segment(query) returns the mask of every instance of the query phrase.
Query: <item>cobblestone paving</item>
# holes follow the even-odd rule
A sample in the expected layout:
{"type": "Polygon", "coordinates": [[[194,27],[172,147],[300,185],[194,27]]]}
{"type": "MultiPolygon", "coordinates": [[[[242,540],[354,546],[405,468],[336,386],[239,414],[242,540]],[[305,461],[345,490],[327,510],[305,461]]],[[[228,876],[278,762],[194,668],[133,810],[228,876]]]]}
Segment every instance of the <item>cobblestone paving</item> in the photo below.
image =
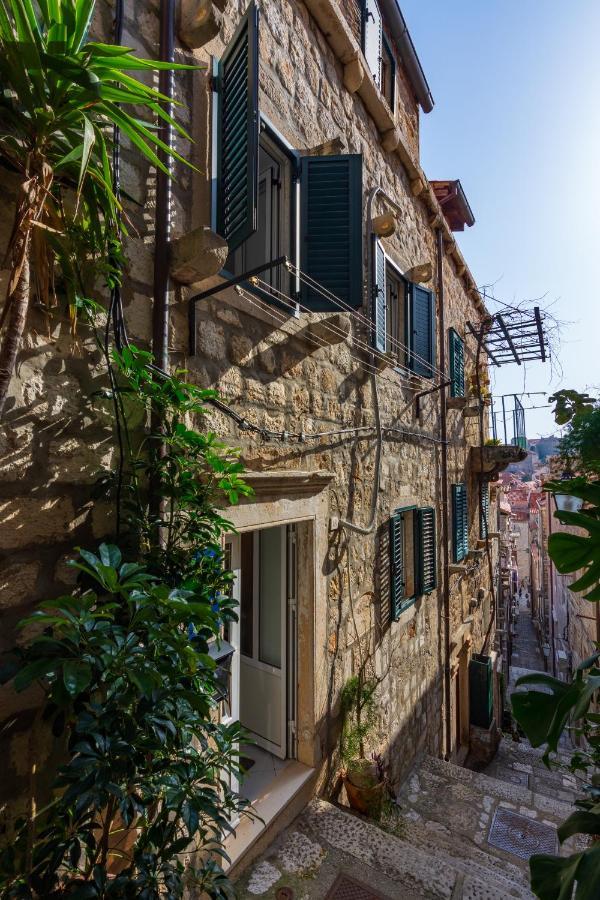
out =
{"type": "MultiPolygon", "coordinates": [[[[379,824],[321,800],[314,800],[241,877],[236,887],[238,898],[262,897],[271,900],[284,896],[299,900],[325,900],[341,872],[370,888],[376,895],[393,900],[507,900],[530,900],[527,852],[535,852],[536,841],[550,844],[557,825],[571,813],[576,783],[565,769],[548,771],[542,761],[542,751],[533,748],[525,741],[503,740],[494,761],[481,773],[431,757],[423,757],[398,792],[398,796],[379,824]],[[489,843],[494,823],[503,822],[502,840],[489,843]]],[[[515,679],[526,671],[545,671],[525,595],[522,600],[514,649],[515,679]]],[[[580,847],[574,838],[560,849],[565,855],[580,847]]]]}

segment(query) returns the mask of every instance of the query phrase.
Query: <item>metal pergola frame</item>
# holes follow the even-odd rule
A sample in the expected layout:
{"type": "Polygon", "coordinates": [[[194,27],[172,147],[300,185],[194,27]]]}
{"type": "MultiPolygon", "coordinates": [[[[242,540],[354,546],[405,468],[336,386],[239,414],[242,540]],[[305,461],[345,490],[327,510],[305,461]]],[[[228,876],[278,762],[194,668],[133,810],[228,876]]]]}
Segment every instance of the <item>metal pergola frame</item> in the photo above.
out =
{"type": "Polygon", "coordinates": [[[535,360],[544,362],[547,358],[547,344],[540,308],[536,306],[531,310],[512,310],[491,315],[489,324],[478,330],[468,320],[466,326],[468,331],[481,345],[491,363],[497,367],[511,363],[522,365],[523,362],[535,360]]]}

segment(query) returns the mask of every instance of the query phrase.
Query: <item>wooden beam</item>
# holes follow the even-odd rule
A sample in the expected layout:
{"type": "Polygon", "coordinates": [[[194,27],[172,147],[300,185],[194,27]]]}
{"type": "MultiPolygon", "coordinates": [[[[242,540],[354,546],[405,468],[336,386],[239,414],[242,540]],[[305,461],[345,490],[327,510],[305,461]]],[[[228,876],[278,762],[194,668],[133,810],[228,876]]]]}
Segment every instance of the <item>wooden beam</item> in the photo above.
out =
{"type": "Polygon", "coordinates": [[[542,327],[542,323],[540,314],[540,310],[538,306],[534,306],[534,314],[539,338],[541,355],[541,360],[545,362],[546,358],[544,336],[542,327]]]}

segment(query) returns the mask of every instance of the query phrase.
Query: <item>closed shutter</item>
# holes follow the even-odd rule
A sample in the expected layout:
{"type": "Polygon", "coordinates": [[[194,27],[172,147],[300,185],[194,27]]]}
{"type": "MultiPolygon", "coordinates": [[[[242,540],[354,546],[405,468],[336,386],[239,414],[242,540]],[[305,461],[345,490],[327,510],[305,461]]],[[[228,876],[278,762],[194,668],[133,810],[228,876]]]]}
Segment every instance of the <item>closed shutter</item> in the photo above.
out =
{"type": "Polygon", "coordinates": [[[259,118],[258,109],[258,10],[253,2],[249,7],[219,64],[218,149],[218,180],[217,231],[227,241],[230,253],[257,229],[257,216],[259,118]]]}
{"type": "MultiPolygon", "coordinates": [[[[301,161],[301,268],[312,279],[332,294],[354,308],[362,306],[362,271],[363,267],[362,232],[362,157],[359,153],[346,155],[315,157],[303,157],[301,161]]],[[[301,302],[316,311],[338,310],[339,306],[314,288],[303,283],[301,302]]]]}
{"type": "Polygon", "coordinates": [[[365,0],[364,5],[363,49],[368,68],[374,79],[377,86],[381,87],[382,29],[382,19],[377,0],[365,0]]]}
{"type": "Polygon", "coordinates": [[[417,593],[422,594],[430,593],[436,586],[436,545],[435,522],[435,512],[433,508],[427,507],[418,510],[419,543],[419,580],[417,593]]]}
{"type": "Polygon", "coordinates": [[[413,372],[428,378],[433,378],[433,368],[435,364],[435,299],[432,292],[412,282],[409,287],[410,293],[410,367],[413,372]]]}
{"type": "Polygon", "coordinates": [[[373,241],[373,312],[374,334],[374,346],[378,351],[385,352],[387,344],[386,337],[387,326],[386,307],[386,265],[385,254],[380,241],[374,236],[373,241]]]}
{"type": "Polygon", "coordinates": [[[452,397],[463,397],[465,393],[464,366],[464,341],[453,328],[449,329],[450,359],[450,376],[451,380],[450,391],[452,397]]]}
{"type": "Polygon", "coordinates": [[[489,484],[486,480],[480,483],[480,536],[483,540],[487,537],[489,525],[489,484]]]}
{"type": "Polygon", "coordinates": [[[464,484],[456,484],[452,486],[453,508],[453,540],[454,562],[460,562],[465,558],[468,552],[468,516],[466,488],[464,484]]]}
{"type": "Polygon", "coordinates": [[[404,595],[404,569],[403,546],[403,518],[401,513],[396,513],[390,519],[390,590],[392,619],[397,620],[400,614],[404,595]]]}

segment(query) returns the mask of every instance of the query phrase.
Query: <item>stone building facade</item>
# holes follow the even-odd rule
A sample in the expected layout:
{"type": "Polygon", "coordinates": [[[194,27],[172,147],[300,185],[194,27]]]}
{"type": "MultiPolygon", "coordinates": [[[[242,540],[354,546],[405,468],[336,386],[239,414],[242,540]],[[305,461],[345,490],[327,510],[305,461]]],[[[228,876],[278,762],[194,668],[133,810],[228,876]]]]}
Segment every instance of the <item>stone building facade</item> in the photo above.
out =
{"type": "MultiPolygon", "coordinates": [[[[494,628],[497,545],[488,523],[496,520],[494,492],[484,486],[494,475],[494,448],[477,449],[485,436],[475,399],[468,400],[478,355],[475,336],[488,315],[434,189],[419,163],[419,116],[433,101],[395,0],[370,4],[377,15],[366,18],[360,0],[285,0],[214,2],[185,0],[177,5],[176,60],[198,62],[200,69],[174,76],[179,119],[195,138],[193,146],[176,135],[176,149],[192,160],[198,171],[177,167],[171,198],[170,362],[200,386],[217,389],[223,405],[210,409],[204,425],[241,449],[255,497],[225,512],[238,531],[226,541],[242,608],[233,667],[232,712],[259,735],[266,753],[304,768],[310,791],[336,789],[340,725],[339,698],[344,685],[360,668],[377,681],[378,716],[367,749],[382,753],[396,783],[422,750],[463,762],[470,742],[469,666],[473,653],[491,655],[494,628]],[[195,302],[190,318],[190,299],[281,255],[291,262],[195,302]],[[241,117],[245,128],[241,145],[230,144],[241,117]],[[363,34],[379,13],[379,32],[363,34]]],[[[111,508],[90,497],[98,468],[111,465],[113,442],[109,417],[94,392],[105,380],[102,358],[83,331],[75,341],[59,314],[49,323],[33,309],[4,424],[0,542],[5,636],[35,600],[60,593],[71,584],[65,560],[74,545],[92,545],[111,530],[111,508]]],[[[124,299],[129,335],[140,345],[151,345],[155,175],[125,146],[122,173],[131,221],[124,299]]],[[[28,731],[37,698],[17,698],[4,688],[2,716],[19,713],[22,725],[8,752],[14,787],[26,778],[33,754],[52,752],[31,747],[28,731]]],[[[149,58],[159,55],[159,3],[126,3],[123,42],[149,58]]],[[[93,28],[98,35],[111,36],[110,8],[102,6],[93,28]]]]}

